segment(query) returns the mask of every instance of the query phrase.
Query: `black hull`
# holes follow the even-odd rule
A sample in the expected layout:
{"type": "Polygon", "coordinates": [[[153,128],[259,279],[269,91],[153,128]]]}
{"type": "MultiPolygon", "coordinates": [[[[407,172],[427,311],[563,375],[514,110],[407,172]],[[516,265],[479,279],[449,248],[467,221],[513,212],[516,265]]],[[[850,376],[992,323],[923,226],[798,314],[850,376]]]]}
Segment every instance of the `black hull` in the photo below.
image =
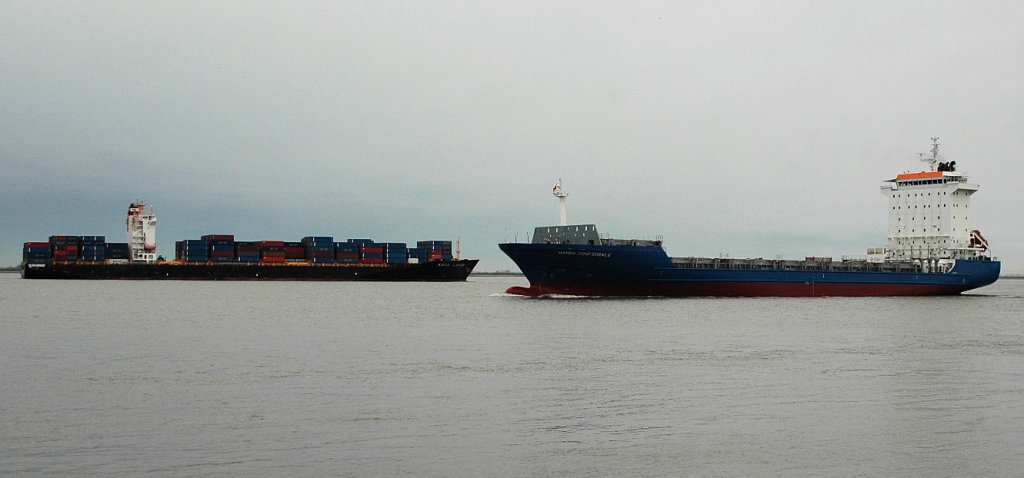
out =
{"type": "Polygon", "coordinates": [[[499,246],[520,268],[530,282],[530,287],[513,287],[506,291],[511,294],[537,296],[556,294],[581,296],[724,297],[857,297],[953,295],[993,283],[998,279],[1002,263],[992,260],[958,260],[949,272],[891,271],[887,272],[844,270],[841,262],[834,268],[788,270],[784,268],[758,269],[692,267],[675,264],[661,247],[613,245],[507,243],[499,246]]]}
{"type": "Polygon", "coordinates": [[[299,264],[291,263],[277,264],[255,263],[180,263],[170,262],[147,264],[141,263],[125,264],[69,263],[25,264],[21,270],[24,279],[103,280],[252,280],[323,281],[401,281],[454,282],[465,281],[478,261],[474,260],[452,260],[410,264],[299,264]]]}

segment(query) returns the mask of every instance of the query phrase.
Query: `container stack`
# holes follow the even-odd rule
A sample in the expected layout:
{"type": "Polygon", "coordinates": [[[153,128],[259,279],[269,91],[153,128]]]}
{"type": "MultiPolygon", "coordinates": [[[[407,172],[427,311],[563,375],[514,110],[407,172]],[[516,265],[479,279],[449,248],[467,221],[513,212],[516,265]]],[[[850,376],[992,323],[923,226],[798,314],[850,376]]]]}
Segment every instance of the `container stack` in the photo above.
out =
{"type": "Polygon", "coordinates": [[[30,264],[44,264],[49,262],[52,257],[52,253],[51,244],[48,242],[27,242],[23,244],[23,262],[30,264]]]}
{"type": "Polygon", "coordinates": [[[209,245],[209,260],[213,262],[233,262],[235,259],[235,254],[234,235],[222,234],[210,234],[202,236],[202,240],[207,241],[209,245]]]}
{"type": "Polygon", "coordinates": [[[50,236],[49,242],[52,252],[53,260],[57,262],[69,262],[78,261],[79,253],[79,244],[80,238],[77,236],[50,236]]]}
{"type": "MultiPolygon", "coordinates": [[[[358,242],[359,247],[360,263],[369,264],[384,264],[384,247],[380,244],[369,242],[358,242]]],[[[356,240],[359,241],[370,241],[368,240],[356,240]]]]}
{"type": "MultiPolygon", "coordinates": [[[[415,248],[408,247],[406,243],[377,243],[370,239],[349,239],[345,242],[335,242],[331,236],[308,236],[297,242],[273,241],[236,241],[233,234],[207,234],[196,240],[183,240],[175,242],[175,260],[187,262],[209,262],[274,263],[297,262],[358,264],[395,264],[420,263],[452,259],[452,241],[418,241],[415,248]]],[[[26,263],[67,262],[77,261],[123,263],[132,260],[128,243],[105,243],[105,236],[51,236],[48,242],[25,242],[23,248],[23,259],[26,263]]]]}
{"type": "Polygon", "coordinates": [[[408,262],[415,263],[426,262],[427,257],[428,255],[425,250],[418,247],[411,247],[407,249],[408,262]]]}
{"type": "Polygon", "coordinates": [[[106,243],[106,257],[109,262],[127,262],[130,258],[130,248],[128,243],[106,243]]]}
{"type": "Polygon", "coordinates": [[[382,243],[385,262],[391,264],[404,264],[408,262],[408,249],[406,243],[382,243]]]}
{"type": "Polygon", "coordinates": [[[260,258],[260,243],[251,241],[235,241],[235,253],[236,251],[235,260],[238,262],[259,262],[260,258]]]}
{"type": "Polygon", "coordinates": [[[207,240],[183,240],[176,242],[175,257],[177,260],[189,262],[209,262],[210,246],[207,240]]]}
{"type": "Polygon", "coordinates": [[[418,241],[416,250],[418,262],[423,262],[445,260],[453,260],[452,249],[452,241],[418,241]]]}
{"type": "Polygon", "coordinates": [[[359,244],[351,242],[334,242],[335,252],[335,262],[340,263],[358,263],[360,258],[359,255],[359,244]]]}
{"type": "Polygon", "coordinates": [[[285,261],[289,262],[302,261],[306,260],[305,246],[300,242],[284,242],[285,261]]]}
{"type": "Polygon", "coordinates": [[[259,249],[260,253],[260,261],[266,263],[284,263],[286,259],[285,244],[283,241],[260,241],[260,245],[259,249]]]}
{"type": "Polygon", "coordinates": [[[301,242],[305,246],[306,258],[308,261],[316,263],[333,263],[335,257],[333,237],[317,236],[308,236],[303,238],[301,242]]]}
{"type": "Polygon", "coordinates": [[[106,249],[105,236],[80,236],[79,256],[82,261],[97,262],[103,262],[106,258],[106,249]]]}

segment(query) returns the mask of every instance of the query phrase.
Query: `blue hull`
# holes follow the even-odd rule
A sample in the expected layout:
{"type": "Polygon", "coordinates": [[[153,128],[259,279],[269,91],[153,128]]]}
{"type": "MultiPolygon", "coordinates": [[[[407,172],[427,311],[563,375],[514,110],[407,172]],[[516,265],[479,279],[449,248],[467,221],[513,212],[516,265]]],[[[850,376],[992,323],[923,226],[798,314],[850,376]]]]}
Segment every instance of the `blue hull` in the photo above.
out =
{"type": "Polygon", "coordinates": [[[989,260],[958,260],[950,271],[943,273],[818,270],[765,270],[681,267],[674,264],[661,247],[592,245],[583,244],[508,243],[498,245],[520,268],[530,282],[530,288],[510,288],[509,293],[535,296],[553,294],[589,296],[663,296],[674,297],[697,296],[778,296],[801,297],[830,296],[898,296],[953,295],[993,283],[999,276],[1000,262],[989,260]]]}

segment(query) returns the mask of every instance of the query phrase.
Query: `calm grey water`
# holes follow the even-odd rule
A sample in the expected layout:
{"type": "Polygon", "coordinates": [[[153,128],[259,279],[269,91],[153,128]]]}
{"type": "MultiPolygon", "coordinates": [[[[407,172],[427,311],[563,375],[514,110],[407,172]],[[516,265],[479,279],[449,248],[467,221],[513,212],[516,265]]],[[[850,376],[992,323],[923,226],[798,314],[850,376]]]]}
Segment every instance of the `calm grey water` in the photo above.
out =
{"type": "Polygon", "coordinates": [[[1021,476],[1024,463],[1024,280],[1003,280],[972,295],[938,298],[821,299],[527,299],[499,295],[509,285],[527,285],[521,278],[474,278],[463,284],[28,281],[0,273],[0,471],[16,475],[301,476],[750,476],[1021,476]]]}

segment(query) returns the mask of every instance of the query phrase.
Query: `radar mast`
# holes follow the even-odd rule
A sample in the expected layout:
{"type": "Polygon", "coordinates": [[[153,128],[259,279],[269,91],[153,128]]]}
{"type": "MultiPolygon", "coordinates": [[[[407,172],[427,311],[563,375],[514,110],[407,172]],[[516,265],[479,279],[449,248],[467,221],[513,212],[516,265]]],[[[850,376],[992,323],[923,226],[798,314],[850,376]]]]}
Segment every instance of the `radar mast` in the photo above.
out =
{"type": "Polygon", "coordinates": [[[932,171],[940,170],[937,168],[939,165],[939,142],[938,144],[939,137],[932,137],[932,147],[930,151],[932,155],[931,158],[925,158],[923,153],[919,153],[919,158],[921,161],[928,162],[931,170],[932,171]]]}

